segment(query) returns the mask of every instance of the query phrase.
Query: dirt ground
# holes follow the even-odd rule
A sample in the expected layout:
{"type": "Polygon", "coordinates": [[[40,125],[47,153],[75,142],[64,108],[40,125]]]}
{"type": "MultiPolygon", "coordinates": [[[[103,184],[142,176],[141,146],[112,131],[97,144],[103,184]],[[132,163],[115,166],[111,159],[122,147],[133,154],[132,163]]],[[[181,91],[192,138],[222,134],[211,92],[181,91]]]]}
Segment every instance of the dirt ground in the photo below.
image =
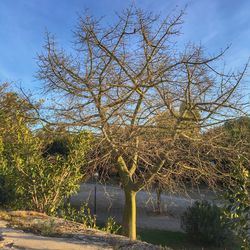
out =
{"type": "Polygon", "coordinates": [[[113,249],[111,246],[99,245],[93,241],[92,243],[89,242],[66,238],[50,237],[46,237],[32,234],[32,233],[23,232],[22,230],[18,230],[6,227],[6,222],[0,220],[0,232],[2,240],[0,243],[0,249],[6,249],[16,250],[20,249],[31,250],[60,250],[95,250],[104,249],[106,250],[113,249]]]}
{"type": "Polygon", "coordinates": [[[29,211],[13,211],[8,212],[4,211],[0,211],[0,249],[9,250],[69,250],[107,250],[111,249],[118,250],[159,250],[162,248],[140,241],[131,241],[127,238],[123,236],[110,234],[100,230],[88,228],[82,224],[55,217],[51,217],[40,213],[29,211]]]}

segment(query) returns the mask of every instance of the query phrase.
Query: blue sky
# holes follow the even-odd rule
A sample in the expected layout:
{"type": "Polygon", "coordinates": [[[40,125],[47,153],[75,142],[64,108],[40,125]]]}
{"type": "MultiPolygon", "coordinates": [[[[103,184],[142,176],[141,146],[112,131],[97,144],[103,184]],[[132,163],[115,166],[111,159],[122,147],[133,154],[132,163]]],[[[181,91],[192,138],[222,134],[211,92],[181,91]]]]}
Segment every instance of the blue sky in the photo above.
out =
{"type": "MultiPolygon", "coordinates": [[[[106,20],[111,21],[114,16],[114,11],[118,12],[132,3],[132,1],[126,0],[0,0],[0,82],[7,81],[13,81],[17,83],[21,83],[24,88],[34,90],[42,86],[34,77],[37,69],[36,62],[36,54],[42,51],[42,46],[44,42],[44,36],[46,29],[56,35],[58,41],[62,47],[69,47],[72,40],[72,31],[76,23],[77,15],[87,9],[94,15],[99,16],[106,16],[106,20]]],[[[181,0],[134,0],[136,6],[158,13],[166,15],[176,8],[181,9],[187,5],[185,20],[182,30],[183,35],[180,38],[181,44],[189,41],[204,45],[211,54],[215,53],[231,43],[231,48],[225,58],[227,65],[231,68],[237,69],[245,63],[250,55],[250,0],[191,0],[187,1],[181,0]]]]}

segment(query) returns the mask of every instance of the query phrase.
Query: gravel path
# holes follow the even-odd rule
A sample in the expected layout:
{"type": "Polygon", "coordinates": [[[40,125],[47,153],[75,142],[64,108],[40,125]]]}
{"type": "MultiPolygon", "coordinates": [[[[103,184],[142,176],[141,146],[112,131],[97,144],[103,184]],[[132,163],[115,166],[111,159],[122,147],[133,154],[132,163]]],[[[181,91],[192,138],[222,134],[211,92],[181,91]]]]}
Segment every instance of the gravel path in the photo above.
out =
{"type": "MultiPolygon", "coordinates": [[[[183,196],[164,194],[161,195],[163,213],[159,216],[154,212],[156,207],[156,194],[144,191],[140,191],[137,195],[137,224],[138,228],[146,228],[167,230],[176,231],[181,231],[180,220],[180,216],[186,209],[188,207],[193,204],[195,200],[207,199],[211,201],[215,201],[216,197],[214,193],[204,190],[199,192],[195,191],[196,192],[190,192],[188,197],[183,196]]],[[[123,205],[124,203],[124,194],[121,188],[117,186],[105,185],[97,184],[96,206],[97,208],[97,220],[100,222],[104,222],[110,216],[114,217],[120,224],[122,220],[123,205]]],[[[94,196],[95,184],[87,183],[81,185],[80,191],[77,195],[72,197],[70,201],[73,206],[78,206],[83,202],[88,201],[90,207],[93,212],[94,202],[94,196]]]]}

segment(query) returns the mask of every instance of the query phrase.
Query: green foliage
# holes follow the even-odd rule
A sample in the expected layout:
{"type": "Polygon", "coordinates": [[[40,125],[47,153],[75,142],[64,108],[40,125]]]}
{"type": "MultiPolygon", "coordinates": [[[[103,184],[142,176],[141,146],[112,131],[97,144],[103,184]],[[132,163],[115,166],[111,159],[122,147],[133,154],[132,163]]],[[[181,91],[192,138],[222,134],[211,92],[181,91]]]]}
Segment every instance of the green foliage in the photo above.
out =
{"type": "Polygon", "coordinates": [[[182,227],[190,238],[191,240],[206,244],[210,244],[219,245],[223,244],[229,235],[229,231],[225,224],[222,223],[221,217],[223,212],[220,208],[215,205],[212,205],[206,201],[196,201],[193,206],[188,208],[184,213],[181,219],[182,227]]]}
{"type": "Polygon", "coordinates": [[[104,227],[100,228],[96,225],[96,216],[91,214],[90,208],[89,208],[87,203],[83,203],[79,209],[72,207],[69,202],[68,204],[60,209],[60,217],[65,218],[63,219],[69,220],[83,224],[85,227],[90,228],[99,229],[106,232],[113,234],[117,234],[121,228],[121,226],[116,223],[113,217],[108,218],[104,227]]]}
{"type": "MultiPolygon", "coordinates": [[[[0,206],[2,206],[11,199],[14,195],[13,191],[10,186],[9,184],[8,177],[5,175],[3,171],[0,171],[0,206]]],[[[6,161],[4,157],[3,158],[3,154],[4,148],[2,139],[0,136],[0,170],[6,168],[6,161]]]]}
{"type": "Polygon", "coordinates": [[[60,216],[67,220],[69,220],[80,223],[87,227],[88,228],[97,228],[96,223],[96,216],[91,214],[90,208],[89,208],[87,203],[82,204],[79,210],[71,206],[69,202],[66,206],[61,208],[60,216]]]}
{"type": "Polygon", "coordinates": [[[34,135],[27,129],[23,131],[18,130],[16,133],[17,135],[15,146],[13,147],[6,146],[5,153],[8,162],[6,171],[12,180],[14,190],[16,190],[16,199],[18,207],[32,209],[50,214],[59,206],[63,203],[64,199],[70,196],[78,190],[80,182],[84,179],[84,175],[81,170],[84,163],[86,150],[89,148],[88,144],[90,138],[88,134],[80,134],[76,136],[72,135],[70,138],[69,143],[70,152],[68,156],[56,155],[44,157],[43,154],[43,141],[34,135]]]}
{"type": "MultiPolygon", "coordinates": [[[[242,155],[248,159],[249,162],[250,158],[250,117],[246,116],[235,119],[234,119],[235,120],[225,122],[224,126],[221,128],[222,134],[223,136],[221,145],[225,147],[231,147],[232,149],[234,161],[237,161],[238,155],[242,155]]],[[[248,169],[249,170],[250,170],[249,166],[246,165],[248,169]]],[[[229,157],[232,158],[232,156],[229,157]]]]}
{"type": "Polygon", "coordinates": [[[245,160],[244,158],[240,157],[238,165],[235,166],[232,172],[232,177],[231,186],[227,187],[224,195],[228,205],[225,206],[224,214],[223,219],[224,217],[225,222],[235,233],[239,238],[241,242],[241,249],[250,249],[250,234],[249,230],[250,222],[250,199],[249,195],[250,181],[249,171],[245,168],[243,164],[245,160]]]}
{"type": "Polygon", "coordinates": [[[116,223],[116,222],[113,217],[108,217],[107,221],[106,222],[105,227],[102,228],[102,230],[112,234],[116,234],[120,231],[122,227],[116,223]]]}
{"type": "Polygon", "coordinates": [[[249,138],[250,134],[250,117],[244,116],[246,117],[241,117],[235,120],[229,121],[227,121],[224,125],[224,127],[227,133],[229,138],[233,141],[245,139],[247,138],[245,137],[249,138]]]}
{"type": "MultiPolygon", "coordinates": [[[[64,199],[77,192],[80,183],[85,177],[86,173],[83,173],[82,169],[85,163],[86,154],[90,147],[90,141],[93,139],[91,133],[85,131],[77,134],[69,133],[65,136],[67,144],[67,154],[63,154],[56,153],[44,155],[44,149],[47,143],[47,138],[40,135],[31,130],[34,123],[34,112],[27,102],[14,93],[4,92],[0,94],[0,196],[0,205],[18,209],[32,209],[40,212],[53,213],[64,201],[64,199]]],[[[51,136],[55,137],[53,133],[51,136]]]]}
{"type": "MultiPolygon", "coordinates": [[[[0,96],[0,167],[1,185],[0,189],[3,194],[1,201],[1,206],[12,201],[16,200],[17,196],[17,192],[14,179],[18,178],[14,170],[14,159],[16,155],[13,154],[20,151],[20,144],[22,144],[22,134],[26,135],[29,130],[30,118],[30,111],[27,106],[26,102],[22,101],[22,100],[16,93],[8,92],[3,92],[0,96]]],[[[24,144],[25,146],[23,149],[23,155],[25,154],[28,146],[24,144]]]]}

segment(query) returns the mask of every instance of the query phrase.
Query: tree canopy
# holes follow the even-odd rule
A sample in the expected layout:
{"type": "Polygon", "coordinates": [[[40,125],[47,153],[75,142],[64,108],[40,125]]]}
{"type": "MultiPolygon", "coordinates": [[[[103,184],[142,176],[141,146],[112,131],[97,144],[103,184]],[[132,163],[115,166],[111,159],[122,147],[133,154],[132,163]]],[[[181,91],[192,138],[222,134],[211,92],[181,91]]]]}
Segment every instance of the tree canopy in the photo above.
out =
{"type": "Polygon", "coordinates": [[[157,16],[132,7],[125,10],[118,15],[115,23],[108,25],[104,22],[89,15],[80,17],[74,33],[74,52],[68,53],[63,49],[59,48],[54,37],[48,33],[44,49],[44,53],[39,55],[38,60],[39,69],[38,78],[44,82],[47,91],[51,92],[55,101],[50,109],[54,111],[51,120],[59,122],[78,130],[87,128],[93,131],[99,139],[92,157],[92,166],[97,165],[100,160],[113,158],[121,180],[125,196],[124,221],[123,225],[124,233],[132,239],[136,239],[136,193],[154,180],[158,175],[166,187],[173,185],[178,187],[182,179],[190,176],[194,180],[202,179],[213,182],[216,175],[216,168],[202,156],[209,152],[216,152],[211,138],[205,141],[195,133],[178,133],[193,125],[193,131],[201,131],[231,118],[242,108],[239,104],[237,97],[237,88],[243,78],[247,65],[238,74],[223,72],[218,62],[226,50],[210,57],[202,47],[188,44],[182,52],[175,44],[176,40],[180,34],[180,28],[183,22],[183,12],[175,13],[166,17],[157,16]],[[165,112],[169,117],[168,121],[174,125],[171,136],[159,136],[157,131],[165,127],[155,119],[165,112]],[[103,146],[105,154],[100,157],[100,150],[103,146]]]}

